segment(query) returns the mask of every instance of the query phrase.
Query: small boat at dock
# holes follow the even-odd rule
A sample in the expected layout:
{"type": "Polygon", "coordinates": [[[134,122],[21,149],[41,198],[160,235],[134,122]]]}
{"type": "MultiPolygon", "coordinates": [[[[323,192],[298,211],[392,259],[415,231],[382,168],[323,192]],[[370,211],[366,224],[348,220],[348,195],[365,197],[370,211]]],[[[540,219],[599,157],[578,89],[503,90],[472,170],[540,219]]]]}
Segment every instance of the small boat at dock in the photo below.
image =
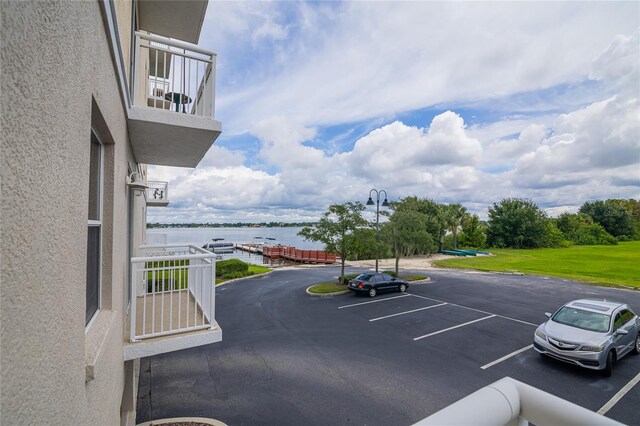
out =
{"type": "Polygon", "coordinates": [[[234,251],[235,247],[234,243],[230,242],[225,242],[223,238],[212,238],[213,243],[208,243],[202,246],[202,248],[215,253],[230,253],[234,251]]]}

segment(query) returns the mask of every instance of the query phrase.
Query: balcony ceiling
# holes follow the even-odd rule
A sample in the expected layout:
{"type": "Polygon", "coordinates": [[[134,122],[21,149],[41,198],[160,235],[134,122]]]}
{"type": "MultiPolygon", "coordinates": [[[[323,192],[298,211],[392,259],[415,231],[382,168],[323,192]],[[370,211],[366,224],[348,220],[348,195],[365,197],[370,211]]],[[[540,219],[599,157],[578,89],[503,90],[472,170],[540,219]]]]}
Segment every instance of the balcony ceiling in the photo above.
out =
{"type": "Polygon", "coordinates": [[[221,132],[221,123],[216,120],[179,113],[174,113],[158,109],[143,107],[132,107],[129,112],[128,127],[131,144],[136,161],[140,163],[181,167],[196,167],[217,138],[221,132]]]}
{"type": "Polygon", "coordinates": [[[138,0],[139,29],[163,36],[177,39],[195,44],[197,44],[199,39],[207,7],[208,0],[138,0]]]}

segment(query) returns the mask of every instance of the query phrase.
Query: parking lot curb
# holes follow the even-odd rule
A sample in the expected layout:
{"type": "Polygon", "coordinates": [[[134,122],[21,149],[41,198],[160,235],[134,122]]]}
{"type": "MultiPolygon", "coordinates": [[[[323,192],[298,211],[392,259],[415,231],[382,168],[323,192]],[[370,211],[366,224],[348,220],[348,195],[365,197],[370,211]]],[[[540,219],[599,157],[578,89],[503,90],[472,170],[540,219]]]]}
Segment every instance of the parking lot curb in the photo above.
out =
{"type": "Polygon", "coordinates": [[[431,281],[431,279],[432,278],[428,277],[425,279],[413,281],[409,281],[409,285],[421,284],[425,284],[431,281]]]}
{"type": "Polygon", "coordinates": [[[200,425],[221,426],[227,426],[227,424],[215,419],[210,418],[196,417],[178,417],[172,418],[160,419],[149,421],[137,424],[137,426],[152,426],[173,425],[177,426],[184,425],[192,425],[196,424],[200,425]]]}
{"type": "Polygon", "coordinates": [[[310,292],[310,288],[314,286],[309,286],[306,290],[307,295],[314,297],[331,297],[345,294],[349,292],[349,290],[346,290],[337,292],[320,294],[316,293],[312,293],[310,292]]]}
{"type": "Polygon", "coordinates": [[[256,278],[268,275],[274,272],[274,270],[271,270],[266,272],[258,274],[251,275],[239,278],[237,278],[225,281],[216,285],[215,287],[217,288],[225,285],[228,284],[237,282],[250,279],[252,278],[256,278]]]}

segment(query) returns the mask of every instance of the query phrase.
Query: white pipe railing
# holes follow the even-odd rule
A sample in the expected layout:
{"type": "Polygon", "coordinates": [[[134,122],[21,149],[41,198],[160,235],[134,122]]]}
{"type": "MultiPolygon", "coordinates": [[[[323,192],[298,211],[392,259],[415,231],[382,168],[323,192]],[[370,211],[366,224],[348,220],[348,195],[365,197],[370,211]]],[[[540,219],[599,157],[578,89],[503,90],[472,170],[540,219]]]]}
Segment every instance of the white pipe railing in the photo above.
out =
{"type": "Polygon", "coordinates": [[[165,202],[169,200],[168,193],[168,182],[160,181],[148,181],[147,184],[148,186],[146,190],[146,198],[148,202],[156,202],[165,201],[165,202]]]}
{"type": "Polygon", "coordinates": [[[414,426],[448,425],[453,426],[471,425],[482,426],[526,426],[529,422],[539,425],[555,425],[578,426],[588,425],[597,426],[621,426],[621,423],[531,386],[508,377],[506,377],[473,393],[449,406],[418,422],[414,426]]]}
{"type": "Polygon", "coordinates": [[[134,106],[144,106],[163,109],[175,113],[185,113],[213,119],[215,112],[215,80],[216,54],[191,44],[151,34],[136,31],[136,69],[134,73],[133,92],[134,106]]]}
{"type": "Polygon", "coordinates": [[[167,238],[168,234],[164,233],[147,233],[146,236],[146,245],[149,246],[163,246],[167,244],[167,238]]]}
{"type": "Polygon", "coordinates": [[[192,245],[158,245],[139,247],[143,256],[131,258],[132,278],[130,285],[131,294],[135,296],[131,304],[130,340],[134,342],[144,339],[211,328],[215,323],[215,254],[192,245]]]}

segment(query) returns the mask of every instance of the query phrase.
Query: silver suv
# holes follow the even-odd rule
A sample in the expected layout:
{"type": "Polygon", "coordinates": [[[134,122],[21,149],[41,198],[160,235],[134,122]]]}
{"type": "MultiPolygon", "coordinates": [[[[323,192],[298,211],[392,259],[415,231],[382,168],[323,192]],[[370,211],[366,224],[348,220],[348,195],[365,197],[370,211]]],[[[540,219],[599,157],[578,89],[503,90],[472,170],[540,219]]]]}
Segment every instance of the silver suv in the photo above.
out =
{"type": "Polygon", "coordinates": [[[640,353],[640,318],[625,304],[614,302],[582,299],[570,302],[563,306],[554,314],[545,313],[550,319],[538,327],[534,334],[534,348],[538,353],[566,362],[590,369],[601,370],[606,377],[610,377],[613,364],[629,352],[640,353]]]}

